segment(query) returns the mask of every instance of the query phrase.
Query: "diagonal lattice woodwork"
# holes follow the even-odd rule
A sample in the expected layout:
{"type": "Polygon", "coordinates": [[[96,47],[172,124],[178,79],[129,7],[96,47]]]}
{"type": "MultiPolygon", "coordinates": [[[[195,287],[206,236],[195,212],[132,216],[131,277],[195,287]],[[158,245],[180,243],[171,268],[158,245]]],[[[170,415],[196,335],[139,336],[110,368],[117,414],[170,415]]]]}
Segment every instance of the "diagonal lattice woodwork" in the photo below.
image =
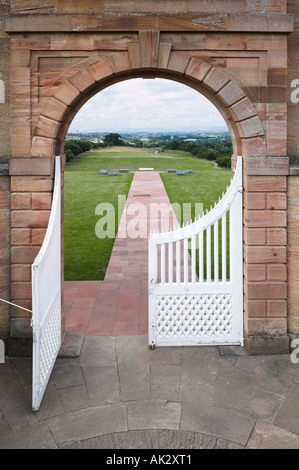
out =
{"type": "Polygon", "coordinates": [[[156,337],[177,336],[177,337],[202,336],[217,337],[231,335],[232,327],[232,294],[204,294],[194,295],[160,295],[156,297],[156,319],[157,323],[156,337]]]}

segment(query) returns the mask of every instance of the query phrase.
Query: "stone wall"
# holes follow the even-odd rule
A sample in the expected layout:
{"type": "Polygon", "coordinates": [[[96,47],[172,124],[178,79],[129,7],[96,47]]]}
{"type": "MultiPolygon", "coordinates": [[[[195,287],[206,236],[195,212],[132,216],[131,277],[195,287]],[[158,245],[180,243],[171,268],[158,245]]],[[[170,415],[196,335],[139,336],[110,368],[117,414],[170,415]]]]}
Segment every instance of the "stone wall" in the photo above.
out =
{"type": "Polygon", "coordinates": [[[288,0],[288,13],[294,14],[294,32],[288,36],[288,153],[291,165],[290,170],[290,175],[288,179],[288,327],[291,338],[295,337],[299,337],[299,52],[299,4],[297,0],[288,0]],[[298,80],[296,88],[292,85],[294,80],[298,80]],[[298,102],[294,102],[295,97],[298,102]],[[297,87],[298,93],[296,91],[297,87]]]}
{"type": "MultiPolygon", "coordinates": [[[[0,124],[0,219],[0,297],[6,300],[10,300],[10,179],[8,175],[8,164],[10,153],[10,43],[9,36],[3,31],[4,19],[4,15],[10,12],[10,1],[6,0],[0,0],[0,124]]],[[[0,338],[6,341],[9,334],[9,314],[10,310],[7,304],[0,302],[0,338]]]]}
{"type": "Polygon", "coordinates": [[[1,85],[0,90],[0,119],[1,123],[0,130],[0,163],[4,163],[7,162],[10,154],[10,43],[9,36],[3,31],[4,21],[4,15],[10,12],[10,0],[0,0],[0,81],[1,85]]]}
{"type": "Polygon", "coordinates": [[[287,352],[289,347],[289,340],[287,334],[287,257],[286,249],[287,239],[286,197],[288,168],[288,160],[284,157],[247,157],[246,162],[244,189],[245,187],[244,208],[244,265],[245,335],[248,351],[252,353],[279,352],[287,352]]]}
{"type": "Polygon", "coordinates": [[[72,0],[11,0],[12,13],[36,13],[40,12],[45,13],[98,13],[102,12],[131,13],[137,12],[152,13],[164,12],[175,13],[182,13],[198,11],[202,12],[213,13],[223,12],[224,13],[250,13],[254,12],[259,13],[286,13],[286,0],[231,0],[227,1],[219,0],[161,0],[158,2],[155,0],[103,0],[99,1],[89,0],[80,0],[80,2],[75,2],[72,0]]]}

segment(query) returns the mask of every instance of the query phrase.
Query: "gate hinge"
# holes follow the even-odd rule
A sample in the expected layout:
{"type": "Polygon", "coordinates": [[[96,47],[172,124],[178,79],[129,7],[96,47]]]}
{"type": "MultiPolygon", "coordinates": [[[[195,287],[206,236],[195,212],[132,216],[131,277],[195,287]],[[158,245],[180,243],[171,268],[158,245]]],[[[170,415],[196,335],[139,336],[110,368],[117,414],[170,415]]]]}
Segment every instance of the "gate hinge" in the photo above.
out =
{"type": "Polygon", "coordinates": [[[244,188],[245,187],[241,186],[238,188],[238,192],[243,193],[244,192],[244,188]]]}

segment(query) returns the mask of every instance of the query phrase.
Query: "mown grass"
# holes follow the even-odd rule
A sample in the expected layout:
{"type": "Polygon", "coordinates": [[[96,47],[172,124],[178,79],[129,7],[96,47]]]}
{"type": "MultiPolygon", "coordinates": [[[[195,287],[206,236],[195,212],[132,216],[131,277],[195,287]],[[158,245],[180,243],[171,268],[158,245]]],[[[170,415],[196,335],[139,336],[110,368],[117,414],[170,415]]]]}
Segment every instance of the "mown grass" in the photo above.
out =
{"type": "Polygon", "coordinates": [[[102,280],[105,275],[106,268],[108,264],[113,246],[114,239],[108,238],[100,239],[96,236],[95,229],[96,224],[100,216],[95,214],[95,210],[98,204],[109,201],[114,205],[117,219],[118,215],[118,194],[127,194],[134,174],[125,174],[114,177],[109,177],[105,175],[98,175],[97,171],[91,169],[87,169],[83,161],[77,161],[67,166],[65,174],[65,197],[64,220],[64,266],[65,280],[102,280]]]}
{"type": "Polygon", "coordinates": [[[160,174],[171,203],[191,203],[192,211],[190,216],[194,217],[195,202],[202,203],[204,211],[218,199],[229,183],[232,173],[224,169],[215,169],[212,162],[197,159],[183,152],[179,152],[163,154],[155,154],[153,150],[122,147],[113,147],[109,149],[94,150],[81,155],[74,161],[67,164],[65,174],[64,249],[65,280],[100,280],[104,278],[114,242],[111,238],[98,239],[95,233],[95,226],[99,219],[99,215],[94,214],[98,203],[109,202],[113,204],[115,208],[117,229],[118,211],[118,195],[127,195],[133,178],[133,173],[111,176],[98,174],[99,169],[116,170],[127,168],[134,171],[142,167],[152,167],[157,171],[166,171],[171,168],[179,170],[186,169],[194,169],[194,174],[179,176],[169,173],[160,174]]]}

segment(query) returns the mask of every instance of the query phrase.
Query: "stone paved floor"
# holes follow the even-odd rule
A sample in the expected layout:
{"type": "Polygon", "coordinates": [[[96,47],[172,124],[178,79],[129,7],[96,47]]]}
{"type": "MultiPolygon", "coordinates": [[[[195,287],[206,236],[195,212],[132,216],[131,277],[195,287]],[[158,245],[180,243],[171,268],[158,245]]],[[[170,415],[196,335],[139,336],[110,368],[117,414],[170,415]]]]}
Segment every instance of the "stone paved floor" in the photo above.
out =
{"type": "MultiPolygon", "coordinates": [[[[65,299],[68,314],[66,319],[68,338],[82,339],[82,348],[78,357],[62,357],[69,354],[66,341],[57,360],[39,411],[34,413],[31,408],[31,358],[7,358],[5,364],[0,364],[0,449],[41,448],[167,449],[232,448],[299,448],[299,365],[292,363],[289,355],[249,356],[241,347],[169,347],[150,350],[147,345],[146,262],[146,240],[138,255],[136,242],[118,237],[106,278],[103,282],[68,283],[65,299]]],[[[139,175],[129,197],[139,194],[141,200],[148,200],[150,196],[145,196],[144,175],[139,175]]],[[[151,188],[158,194],[158,178],[151,188]]]]}
{"type": "Polygon", "coordinates": [[[146,336],[85,336],[80,358],[58,358],[39,411],[34,413],[31,409],[31,358],[14,358],[0,365],[0,449],[35,448],[104,448],[108,449],[197,448],[299,448],[299,366],[291,363],[289,355],[260,356],[248,356],[241,347],[185,347],[148,349],[146,336]]]}

